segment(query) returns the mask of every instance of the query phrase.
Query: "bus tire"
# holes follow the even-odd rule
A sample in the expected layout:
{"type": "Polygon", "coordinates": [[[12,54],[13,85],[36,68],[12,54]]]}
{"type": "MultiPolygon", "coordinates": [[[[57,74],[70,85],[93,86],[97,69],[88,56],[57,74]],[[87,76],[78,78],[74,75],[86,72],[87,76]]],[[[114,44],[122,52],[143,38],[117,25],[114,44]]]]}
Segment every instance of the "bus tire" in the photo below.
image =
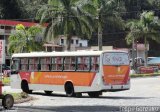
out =
{"type": "Polygon", "coordinates": [[[52,91],[44,91],[47,95],[51,95],[52,93],[52,91]]]}
{"type": "Polygon", "coordinates": [[[98,98],[100,94],[99,92],[89,92],[88,95],[92,98],[98,98]]]}
{"type": "Polygon", "coordinates": [[[14,99],[12,95],[8,94],[4,95],[4,97],[2,99],[2,106],[6,109],[11,109],[12,108],[14,103],[14,99]]]}
{"type": "Polygon", "coordinates": [[[76,95],[74,91],[74,88],[72,83],[71,82],[67,82],[65,85],[65,88],[66,96],[71,97],[75,97],[76,95]]]}
{"type": "Polygon", "coordinates": [[[21,83],[21,87],[22,91],[26,93],[30,93],[31,95],[32,91],[33,90],[29,90],[28,82],[25,80],[24,79],[21,83]]]}

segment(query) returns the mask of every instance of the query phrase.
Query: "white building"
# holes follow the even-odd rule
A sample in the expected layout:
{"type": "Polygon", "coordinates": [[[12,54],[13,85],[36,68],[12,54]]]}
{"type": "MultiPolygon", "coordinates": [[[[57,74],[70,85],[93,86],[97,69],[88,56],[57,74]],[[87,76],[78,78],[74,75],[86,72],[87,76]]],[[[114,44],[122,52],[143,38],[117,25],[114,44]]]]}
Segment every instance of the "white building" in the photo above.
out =
{"type": "MultiPolygon", "coordinates": [[[[59,46],[59,50],[58,51],[63,51],[66,50],[67,46],[67,38],[63,35],[61,35],[57,38],[56,38],[53,40],[49,42],[47,42],[49,43],[45,45],[46,51],[57,51],[58,48],[59,46]],[[49,47],[53,46],[52,47],[52,48],[49,47]],[[61,46],[61,50],[60,48],[61,46]],[[49,50],[50,49],[52,50],[49,50]]],[[[76,36],[73,36],[71,40],[71,51],[82,50],[90,49],[88,47],[88,40],[81,39],[76,36]]]]}

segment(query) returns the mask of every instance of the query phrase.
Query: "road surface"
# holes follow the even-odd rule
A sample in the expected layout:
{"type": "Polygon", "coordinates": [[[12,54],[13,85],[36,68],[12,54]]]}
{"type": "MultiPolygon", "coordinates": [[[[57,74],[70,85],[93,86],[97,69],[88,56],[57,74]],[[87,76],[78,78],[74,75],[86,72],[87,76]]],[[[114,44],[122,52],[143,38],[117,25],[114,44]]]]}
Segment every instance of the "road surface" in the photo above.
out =
{"type": "MultiPolygon", "coordinates": [[[[160,107],[156,107],[160,105],[160,77],[156,76],[158,77],[140,78],[132,78],[131,81],[131,89],[126,91],[114,92],[107,92],[102,94],[104,95],[98,98],[89,98],[87,94],[83,94],[83,98],[75,98],[67,97],[66,98],[65,93],[52,92],[54,93],[52,95],[48,96],[42,91],[36,91],[31,94],[31,95],[36,99],[31,101],[19,104],[16,104],[13,109],[14,110],[20,112],[34,112],[32,111],[39,112],[67,112],[90,112],[88,111],[97,112],[105,112],[109,111],[114,112],[120,112],[123,108],[127,109],[131,109],[131,108],[127,106],[136,106],[132,108],[133,109],[134,108],[147,106],[149,108],[148,106],[157,106],[152,108],[157,108],[158,108],[160,112],[160,107]]],[[[14,90],[9,88],[11,87],[6,87],[7,89],[4,88],[4,91],[7,91],[18,92],[22,90],[14,90]]]]}

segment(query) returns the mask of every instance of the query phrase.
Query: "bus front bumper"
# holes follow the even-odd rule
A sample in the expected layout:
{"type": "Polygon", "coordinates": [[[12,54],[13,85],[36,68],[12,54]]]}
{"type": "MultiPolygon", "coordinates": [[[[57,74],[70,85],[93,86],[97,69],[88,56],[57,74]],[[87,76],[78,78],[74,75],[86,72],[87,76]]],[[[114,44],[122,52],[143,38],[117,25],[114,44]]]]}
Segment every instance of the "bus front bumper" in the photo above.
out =
{"type": "Polygon", "coordinates": [[[112,92],[119,91],[129,90],[130,89],[130,85],[106,85],[108,86],[103,86],[102,89],[102,91],[108,91],[112,92]]]}

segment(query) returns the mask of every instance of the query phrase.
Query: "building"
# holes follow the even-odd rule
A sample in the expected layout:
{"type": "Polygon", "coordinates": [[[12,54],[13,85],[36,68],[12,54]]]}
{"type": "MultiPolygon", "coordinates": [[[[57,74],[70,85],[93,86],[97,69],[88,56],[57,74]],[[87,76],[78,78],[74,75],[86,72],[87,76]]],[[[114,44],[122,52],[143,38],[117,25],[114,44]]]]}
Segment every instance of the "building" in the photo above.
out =
{"type": "MultiPolygon", "coordinates": [[[[49,42],[45,44],[44,43],[45,51],[51,52],[49,51],[63,51],[67,50],[67,39],[64,35],[60,35],[59,38],[56,38],[49,42]]],[[[88,47],[88,40],[81,39],[76,36],[73,36],[71,40],[71,51],[82,50],[90,49],[90,47],[88,47]]]]}
{"type": "MultiPolygon", "coordinates": [[[[8,53],[7,51],[8,39],[11,33],[15,32],[15,28],[17,24],[21,24],[25,26],[26,27],[30,27],[34,25],[38,25],[38,23],[30,22],[13,21],[9,20],[0,20],[0,40],[5,40],[5,64],[9,66],[10,64],[10,58],[11,58],[8,53]]],[[[51,52],[52,51],[62,51],[66,50],[67,46],[66,48],[67,44],[66,37],[62,35],[60,35],[59,38],[56,38],[53,40],[44,44],[45,51],[51,52]]],[[[71,45],[71,50],[73,51],[77,50],[81,50],[88,49],[88,40],[81,39],[75,36],[73,38],[72,36],[71,45]]]]}
{"type": "Polygon", "coordinates": [[[15,26],[18,24],[22,24],[26,27],[30,27],[34,25],[37,25],[37,23],[29,22],[13,21],[9,20],[0,20],[0,40],[5,40],[5,53],[6,57],[5,55],[6,61],[5,59],[5,64],[9,66],[10,64],[10,57],[8,53],[7,52],[8,37],[9,37],[11,33],[15,32],[15,26]]]}

